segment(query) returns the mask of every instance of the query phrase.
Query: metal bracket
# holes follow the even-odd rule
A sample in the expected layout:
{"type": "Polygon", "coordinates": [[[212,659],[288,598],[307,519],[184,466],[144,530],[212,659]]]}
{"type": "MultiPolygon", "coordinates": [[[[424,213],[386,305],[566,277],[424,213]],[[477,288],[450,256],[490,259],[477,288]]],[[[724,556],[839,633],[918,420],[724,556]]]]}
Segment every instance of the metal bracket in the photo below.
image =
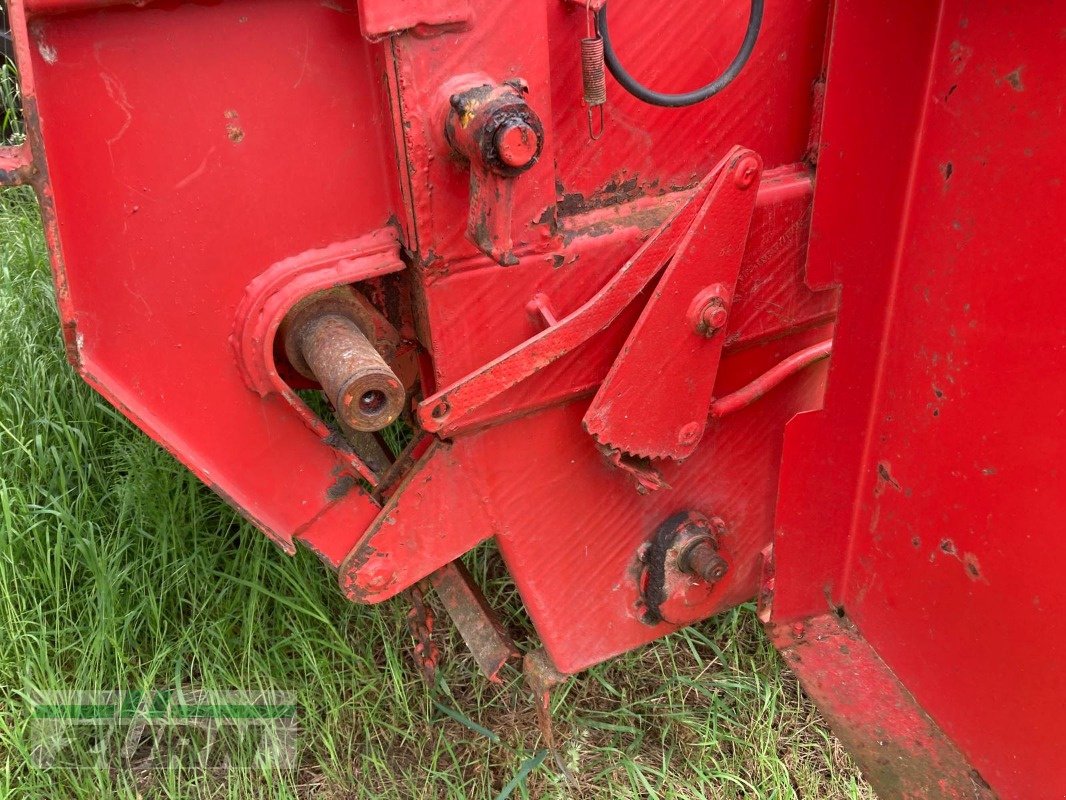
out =
{"type": "Polygon", "coordinates": [[[515,179],[535,165],[540,156],[544,141],[543,124],[524,98],[528,88],[522,79],[515,79],[498,86],[490,84],[476,86],[452,95],[449,100],[450,110],[445,120],[445,136],[453,151],[468,161],[470,173],[470,198],[466,236],[477,248],[500,264],[506,266],[518,264],[518,260],[512,251],[512,217],[515,179]]]}
{"type": "Polygon", "coordinates": [[[518,659],[521,654],[488,604],[482,592],[461,562],[457,560],[446,565],[431,575],[430,580],[441,602],[484,675],[493,683],[502,683],[500,673],[508,662],[518,659]]]}
{"type": "Polygon", "coordinates": [[[485,504],[484,494],[477,489],[477,478],[466,466],[471,451],[477,448],[478,436],[471,436],[449,444],[427,438],[429,446],[388,498],[379,514],[344,558],[338,569],[338,581],[344,594],[357,603],[375,603],[390,598],[449,563],[497,532],[485,504]],[[441,520],[450,522],[442,533],[441,520]]]}
{"type": "Polygon", "coordinates": [[[704,178],[688,201],[654,232],[597,293],[579,308],[550,327],[423,401],[418,408],[419,421],[426,432],[449,436],[462,429],[475,412],[500,395],[585,343],[596,334],[608,327],[637,297],[670,260],[687,235],[713,189],[720,173],[733,163],[736,152],[746,152],[737,147],[704,178]]]}
{"type": "Polygon", "coordinates": [[[402,4],[390,0],[360,0],[358,7],[362,34],[370,41],[378,41],[389,36],[409,31],[423,38],[468,29],[473,19],[473,9],[469,0],[406,0],[402,4]]]}
{"type": "Polygon", "coordinates": [[[602,446],[639,457],[684,459],[697,448],[706,427],[733,294],[747,242],[762,169],[761,158],[750,150],[734,147],[642,313],[593,400],[583,420],[585,428],[602,446]]]}

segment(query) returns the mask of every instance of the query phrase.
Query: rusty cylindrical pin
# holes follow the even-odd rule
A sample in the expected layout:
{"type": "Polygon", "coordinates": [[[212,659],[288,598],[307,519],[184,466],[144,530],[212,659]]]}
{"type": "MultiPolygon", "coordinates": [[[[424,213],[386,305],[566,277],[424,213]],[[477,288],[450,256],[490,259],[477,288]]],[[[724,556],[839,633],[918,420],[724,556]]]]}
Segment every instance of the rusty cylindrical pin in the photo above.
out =
{"type": "Polygon", "coordinates": [[[405,393],[402,383],[356,324],[350,319],[339,314],[328,312],[306,320],[295,333],[300,352],[342,420],[356,431],[377,431],[392,423],[404,409],[405,393]]]}
{"type": "Polygon", "coordinates": [[[709,583],[713,583],[721,579],[728,570],[728,563],[719,553],[711,537],[695,539],[678,555],[678,567],[681,571],[701,578],[709,583]]]}

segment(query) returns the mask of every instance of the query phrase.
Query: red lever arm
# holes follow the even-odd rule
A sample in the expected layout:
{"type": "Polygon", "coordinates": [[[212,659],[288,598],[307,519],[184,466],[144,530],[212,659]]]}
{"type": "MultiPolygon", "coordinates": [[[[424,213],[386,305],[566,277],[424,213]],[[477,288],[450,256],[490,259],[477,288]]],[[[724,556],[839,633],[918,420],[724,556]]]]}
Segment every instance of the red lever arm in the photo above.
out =
{"type": "Polygon", "coordinates": [[[550,327],[423,401],[418,408],[419,421],[426,431],[449,436],[462,428],[465,419],[494,398],[543,369],[584,343],[611,324],[671,258],[697,218],[720,172],[734,162],[742,147],[733,149],[700,183],[691,198],[650,237],[600,291],[579,308],[550,327]]]}

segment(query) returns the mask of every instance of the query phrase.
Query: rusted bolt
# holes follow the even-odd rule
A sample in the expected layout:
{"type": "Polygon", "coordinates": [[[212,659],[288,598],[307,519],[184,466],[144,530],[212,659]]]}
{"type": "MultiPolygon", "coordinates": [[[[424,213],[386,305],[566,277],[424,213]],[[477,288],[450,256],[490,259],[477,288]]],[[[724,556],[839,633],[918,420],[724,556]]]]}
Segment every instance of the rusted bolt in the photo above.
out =
{"type": "Polygon", "coordinates": [[[632,573],[636,581],[637,595],[635,609],[643,623],[652,624],[667,621],[676,624],[689,624],[706,616],[715,608],[720,592],[719,582],[730,569],[723,543],[724,534],[728,533],[721,517],[708,517],[694,509],[675,513],[657,527],[653,536],[638,549],[638,568],[632,573]]]}
{"type": "Polygon", "coordinates": [[[494,139],[495,146],[500,159],[506,165],[516,168],[523,168],[530,164],[537,156],[540,144],[536,131],[528,124],[520,119],[502,125],[496,132],[494,139]]]}
{"type": "Polygon", "coordinates": [[[749,155],[741,159],[734,172],[734,180],[736,187],[743,190],[749,188],[754,182],[759,170],[759,161],[754,157],[749,155]]]}
{"type": "Polygon", "coordinates": [[[712,538],[708,536],[695,539],[678,555],[678,567],[681,571],[697,576],[710,583],[718,582],[728,571],[728,562],[719,555],[712,538]]]}
{"type": "Polygon", "coordinates": [[[295,333],[300,352],[341,418],[350,427],[359,431],[377,431],[392,423],[402,412],[405,400],[405,390],[399,379],[355,323],[347,317],[332,313],[325,313],[307,320],[295,333]]]}

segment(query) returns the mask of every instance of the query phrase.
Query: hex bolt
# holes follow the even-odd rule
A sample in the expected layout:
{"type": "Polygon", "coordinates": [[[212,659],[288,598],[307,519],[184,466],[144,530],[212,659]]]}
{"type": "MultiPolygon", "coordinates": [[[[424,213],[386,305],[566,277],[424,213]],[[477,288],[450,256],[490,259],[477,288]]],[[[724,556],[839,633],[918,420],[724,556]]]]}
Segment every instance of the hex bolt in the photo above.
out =
{"type": "Polygon", "coordinates": [[[526,167],[536,158],[540,145],[537,133],[529,124],[522,120],[515,120],[502,124],[494,135],[494,143],[500,159],[503,163],[511,167],[519,169],[526,167]]]}
{"type": "Polygon", "coordinates": [[[697,539],[687,546],[678,556],[678,568],[683,572],[697,576],[710,583],[714,583],[721,579],[728,572],[728,562],[720,556],[710,537],[697,539]]]}
{"type": "Polygon", "coordinates": [[[725,325],[728,315],[726,308],[722,305],[716,304],[712,302],[705,306],[701,315],[701,321],[706,336],[711,336],[719,330],[725,325]]]}
{"type": "Polygon", "coordinates": [[[358,431],[377,431],[392,423],[404,409],[405,391],[402,383],[356,324],[348,317],[326,312],[305,322],[295,334],[302,355],[344,423],[358,431]]]}
{"type": "Polygon", "coordinates": [[[705,298],[703,304],[695,318],[695,332],[706,338],[711,338],[724,328],[728,319],[728,309],[726,299],[717,293],[705,298]]]}

